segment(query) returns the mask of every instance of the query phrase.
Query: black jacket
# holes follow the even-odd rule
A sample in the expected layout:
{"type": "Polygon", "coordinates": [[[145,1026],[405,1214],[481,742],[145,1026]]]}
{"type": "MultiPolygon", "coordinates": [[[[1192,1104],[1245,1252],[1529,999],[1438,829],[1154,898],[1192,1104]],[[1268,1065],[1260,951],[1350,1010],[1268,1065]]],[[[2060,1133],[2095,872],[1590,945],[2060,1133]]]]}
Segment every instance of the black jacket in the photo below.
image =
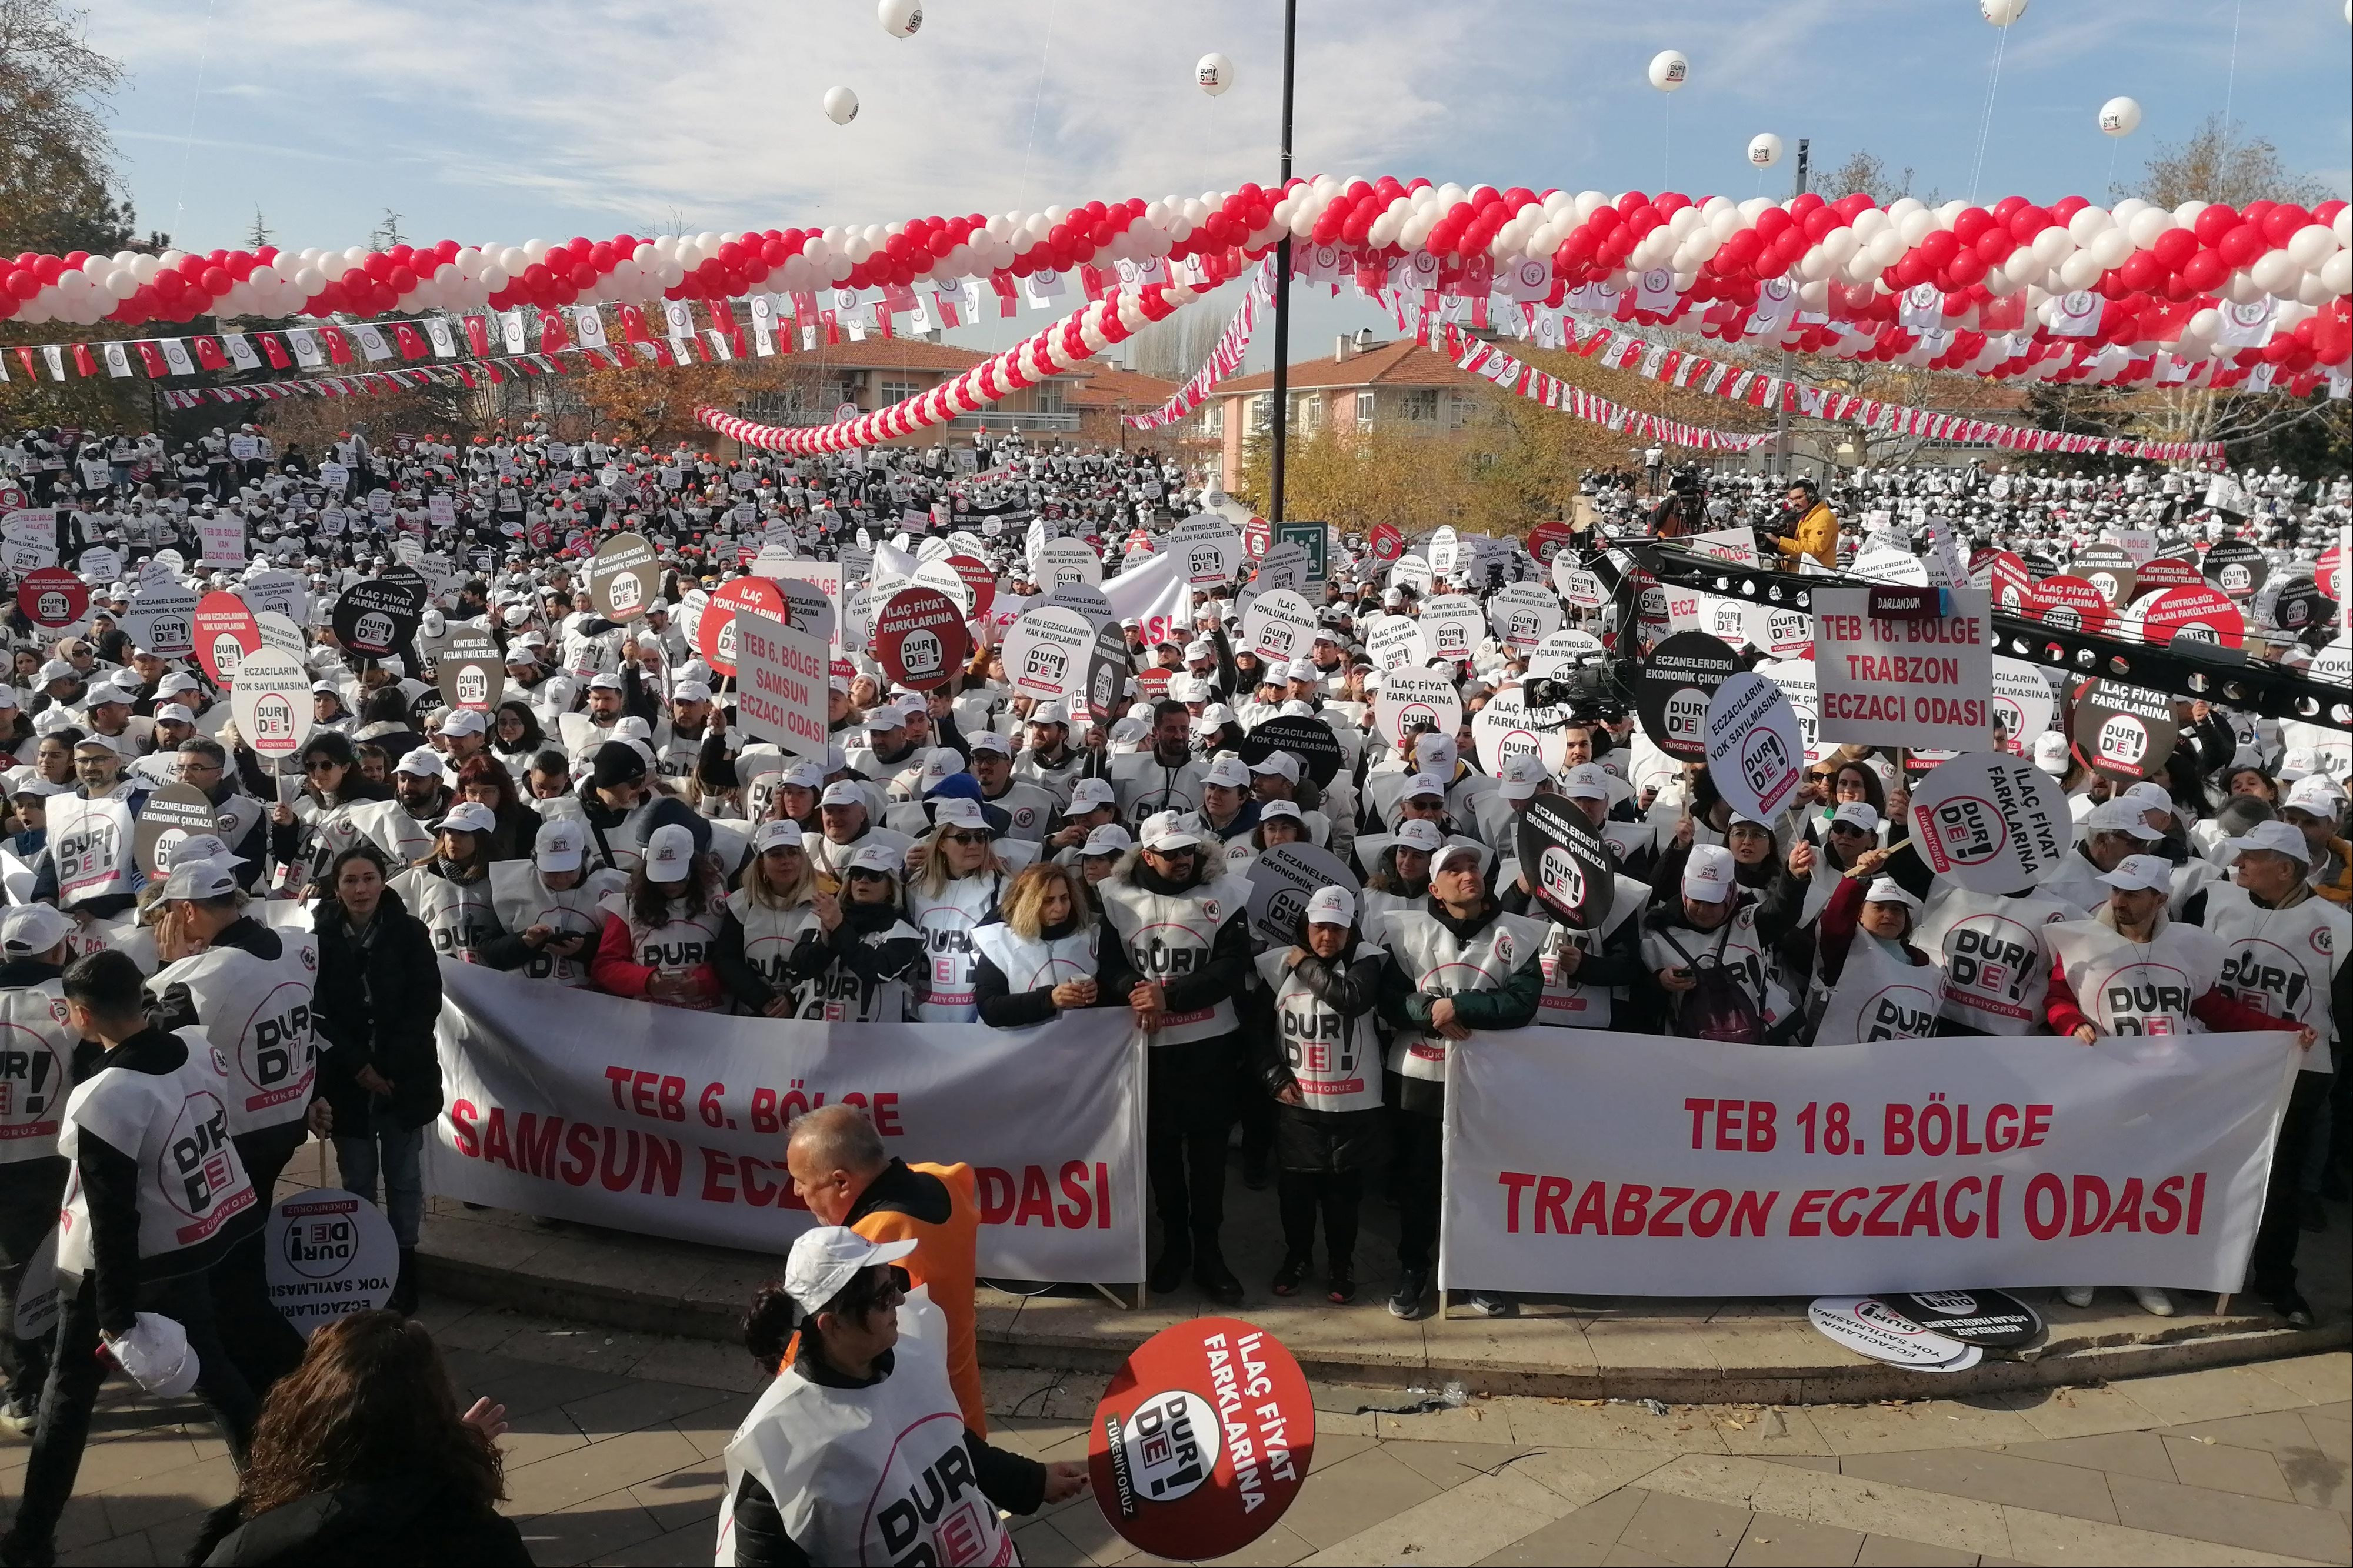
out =
{"type": "MultiPolygon", "coordinates": [[[[981,1021],[998,1029],[1026,1027],[1048,1022],[1059,1016],[1060,1010],[1052,1000],[1052,987],[1041,987],[1018,994],[1010,992],[1008,979],[991,958],[976,952],[973,977],[976,1001],[981,1021]]],[[[1116,973],[1126,965],[1118,952],[1118,934],[1098,918],[1096,973],[1092,976],[1097,986],[1095,1007],[1127,1006],[1127,991],[1113,992],[1116,973]]],[[[1042,939],[1050,941],[1071,935],[1076,919],[1067,919],[1061,924],[1042,930],[1042,939]]]]}
{"type": "Polygon", "coordinates": [[[438,963],[427,928],[406,910],[397,894],[386,889],[378,906],[374,938],[364,949],[353,935],[340,903],[329,898],[319,903],[315,921],[321,963],[314,995],[314,1024],[324,1046],[318,1064],[318,1092],[329,1100],[338,1131],[355,1133],[366,1127],[372,1097],[355,1079],[361,1067],[371,1067],[395,1088],[389,1109],[404,1127],[420,1127],[438,1113],[444,1098],[434,1037],[442,998],[438,963]]]}
{"type": "Polygon", "coordinates": [[[528,1568],[533,1562],[517,1526],[485,1504],[455,1496],[439,1479],[417,1477],[354,1484],[302,1498],[248,1521],[236,1501],[213,1511],[185,1560],[192,1563],[217,1565],[301,1564],[331,1562],[354,1568],[373,1568],[430,1563],[502,1568],[528,1568]]]}

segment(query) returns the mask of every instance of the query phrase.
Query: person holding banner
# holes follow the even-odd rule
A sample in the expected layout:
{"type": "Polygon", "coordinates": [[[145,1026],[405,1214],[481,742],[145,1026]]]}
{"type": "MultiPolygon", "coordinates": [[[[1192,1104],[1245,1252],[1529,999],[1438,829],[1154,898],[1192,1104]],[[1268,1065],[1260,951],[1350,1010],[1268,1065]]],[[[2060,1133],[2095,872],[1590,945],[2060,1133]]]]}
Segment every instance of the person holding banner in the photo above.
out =
{"type": "MultiPolygon", "coordinates": [[[[2053,1034],[2073,1037],[2087,1047],[2117,1036],[2176,1036],[2196,1032],[2192,1023],[2216,1032],[2289,1031],[2308,1052],[2319,1036],[2313,1026],[2272,1015],[2221,988],[2225,947],[2212,933],[2170,921],[2166,908],[2173,885],[2168,863],[2156,855],[2129,855],[2101,879],[2110,890],[2107,904],[2090,919],[2051,925],[2044,931],[2054,958],[2045,1014],[2053,1034]]],[[[2143,1310],[2160,1317],[2173,1315],[2173,1303],[2161,1287],[2130,1286],[2143,1310]]],[[[2094,1288],[2077,1285],[2062,1292],[2072,1306],[2087,1306],[2094,1288]]],[[[2297,1170],[2274,1157],[2274,1172],[2284,1172],[2291,1194],[2297,1170]]],[[[2267,1285],[2279,1284],[2276,1258],[2267,1285]]],[[[2285,1205],[2293,1225],[2293,1203],[2285,1205]]]]}
{"type": "MultiPolygon", "coordinates": [[[[1434,855],[1427,905],[1388,915],[1377,937],[1389,956],[1381,974],[1378,1015],[1394,1028],[1384,1081],[1399,1149],[1399,1278],[1388,1304],[1391,1314],[1410,1321],[1428,1317],[1431,1253],[1438,1240],[1446,1068],[1450,1049],[1477,1030],[1516,1029],[1535,1020],[1545,983],[1539,962],[1547,922],[1504,912],[1484,886],[1485,850],[1472,843],[1446,845],[1434,855]]],[[[1508,1298],[1477,1293],[1469,1299],[1472,1310],[1487,1316],[1510,1316],[1517,1308],[1508,1298]]]]}
{"type": "Polygon", "coordinates": [[[1719,845],[1698,845],[1682,858],[1662,857],[1661,879],[1676,872],[1678,896],[1672,903],[1661,899],[1643,918],[1642,959],[1664,996],[1664,1016],[1672,1034],[1744,1044],[1788,1043],[1801,1021],[1779,977],[1774,949],[1786,931],[1789,900],[1778,900],[1771,910],[1743,880],[1735,850],[1719,845]]]}
{"type": "Polygon", "coordinates": [[[1148,1273],[1149,1289],[1163,1295],[1176,1289],[1189,1269],[1205,1293],[1223,1306],[1240,1302],[1243,1288],[1222,1257],[1226,1155],[1242,1054],[1236,1003],[1250,963],[1247,883],[1222,875],[1202,852],[1201,837],[1177,812],[1164,810],[1144,822],[1139,853],[1093,887],[1125,958],[1106,988],[1113,997],[1124,995],[1149,1038],[1146,1144],[1147,1173],[1162,1229],[1162,1251],[1148,1273]]]}
{"type": "Polygon", "coordinates": [[[678,803],[664,801],[650,816],[642,860],[630,871],[627,890],[604,900],[605,924],[590,973],[596,987],[607,994],[697,1011],[716,1010],[723,995],[720,979],[711,962],[723,915],[718,874],[709,857],[710,824],[678,803]]]}
{"type": "Polygon", "coordinates": [[[1274,1151],[1285,1256],[1270,1287],[1278,1298],[1296,1295],[1311,1269],[1317,1214],[1323,1217],[1327,1256],[1325,1299],[1343,1306],[1356,1298],[1355,1250],[1366,1173],[1376,1163],[1384,1142],[1383,1080],[1376,1069],[1382,1052],[1375,1014],[1387,952],[1358,936],[1356,897],[1344,888],[1326,886],[1312,895],[1302,915],[1293,946],[1270,950],[1254,961],[1259,983],[1250,993],[1255,1065],[1277,1107],[1274,1151]]]}
{"type": "Polygon", "coordinates": [[[995,834],[978,801],[964,795],[940,794],[932,804],[933,826],[930,835],[907,853],[911,871],[906,890],[907,917],[924,938],[930,963],[919,988],[915,1017],[922,1021],[965,1023],[978,1016],[974,991],[972,931],[997,917],[1011,868],[993,846],[995,834]]]}
{"type": "Polygon", "coordinates": [[[1025,868],[1014,878],[1002,900],[1000,920],[979,926],[971,936],[976,953],[972,981],[980,1020],[995,1028],[1023,1028],[1050,1021],[1062,1010],[1117,1005],[1117,999],[1104,987],[1104,972],[1116,960],[1100,950],[1100,931],[1078,875],[1060,864],[1041,861],[1025,868]]]}

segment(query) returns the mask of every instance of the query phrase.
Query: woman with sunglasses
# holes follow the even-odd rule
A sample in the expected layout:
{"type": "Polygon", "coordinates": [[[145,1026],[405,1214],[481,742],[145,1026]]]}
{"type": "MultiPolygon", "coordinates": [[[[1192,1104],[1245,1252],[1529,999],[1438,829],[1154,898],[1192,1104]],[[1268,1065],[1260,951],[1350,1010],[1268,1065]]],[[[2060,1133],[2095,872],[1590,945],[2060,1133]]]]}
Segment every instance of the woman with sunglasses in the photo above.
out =
{"type": "Polygon", "coordinates": [[[818,880],[798,825],[785,819],[761,823],[750,840],[752,852],[736,889],[727,898],[712,963],[739,1009],[767,1017],[827,1016],[822,1008],[811,1015],[801,1007],[793,958],[803,935],[820,929],[818,880]]]}
{"type": "Polygon", "coordinates": [[[910,1296],[902,1260],[918,1245],[913,1238],[876,1243],[844,1226],[818,1226],[794,1241],[782,1282],[763,1288],[744,1321],[744,1341],[754,1360],[776,1375],[724,1450],[728,1481],[720,1513],[716,1561],[742,1565],[902,1562],[995,1563],[1018,1561],[998,1510],[1027,1514],[1085,1492],[1089,1468],[1084,1458],[1047,1464],[993,1447],[966,1426],[946,1370],[946,1321],[923,1291],[910,1296]]]}
{"type": "Polygon", "coordinates": [[[909,921],[923,937],[929,959],[914,1015],[919,1021],[965,1023],[977,1018],[972,932],[997,917],[1010,869],[993,847],[993,837],[976,800],[951,795],[936,800],[934,830],[909,856],[922,855],[921,866],[909,879],[906,900],[909,921]]]}
{"type": "Polygon", "coordinates": [[[344,733],[331,731],[313,732],[300,753],[303,782],[290,805],[282,800],[271,809],[270,857],[280,866],[296,868],[297,888],[322,879],[337,855],[368,837],[353,820],[354,807],[394,800],[391,787],[362,775],[353,742],[344,733]]]}

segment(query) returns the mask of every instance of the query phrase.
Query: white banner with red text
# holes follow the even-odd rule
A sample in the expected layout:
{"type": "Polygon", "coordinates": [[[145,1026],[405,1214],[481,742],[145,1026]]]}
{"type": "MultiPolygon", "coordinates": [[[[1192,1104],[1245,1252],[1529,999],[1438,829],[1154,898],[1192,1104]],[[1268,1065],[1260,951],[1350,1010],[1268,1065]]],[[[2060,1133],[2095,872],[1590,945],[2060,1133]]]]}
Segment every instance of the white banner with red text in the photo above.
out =
{"type": "Polygon", "coordinates": [[[1077,1012],[1031,1030],[1002,1031],[978,1026],[830,1024],[692,1013],[447,962],[438,1046],[445,1101],[426,1156],[430,1192],[508,1210],[782,1256],[812,1218],[795,1197],[784,1161],[791,1119],[820,1104],[849,1102],[868,1108],[891,1153],[915,1162],[971,1163],[978,1176],[980,1273],[994,1278],[1111,1284],[1144,1278],[1144,1050],[1124,1012],[1077,1012]]]}
{"type": "Polygon", "coordinates": [[[2300,1055],[2291,1034],[2212,1034],[2106,1039],[2093,1047],[2044,1037],[1887,1042],[1791,1050],[1570,1028],[1478,1034],[1450,1053],[1440,1283],[1444,1288],[1528,1293],[1765,1297],[2084,1284],[2137,1284],[2236,1291],[2255,1235],[2276,1131],[2300,1055]]]}

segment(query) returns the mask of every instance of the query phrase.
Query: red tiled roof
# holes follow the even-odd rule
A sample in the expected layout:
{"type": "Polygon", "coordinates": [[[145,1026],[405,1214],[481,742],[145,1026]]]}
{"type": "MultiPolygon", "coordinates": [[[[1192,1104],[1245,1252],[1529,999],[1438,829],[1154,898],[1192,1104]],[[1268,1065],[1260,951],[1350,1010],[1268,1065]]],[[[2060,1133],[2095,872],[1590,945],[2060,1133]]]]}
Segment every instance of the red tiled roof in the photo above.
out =
{"type": "MultiPolygon", "coordinates": [[[[1409,340],[1401,340],[1361,352],[1340,363],[1327,357],[1292,363],[1287,385],[1291,391],[1372,385],[1420,387],[1479,382],[1479,378],[1459,370],[1449,359],[1409,340]]],[[[1244,394],[1272,390],[1271,371],[1222,382],[1217,391],[1221,395],[1244,394]]]]}
{"type": "Polygon", "coordinates": [[[1065,394],[1067,405],[1081,407],[1111,407],[1148,408],[1162,405],[1178,390],[1176,383],[1115,366],[1082,365],[1074,373],[1082,379],[1065,394]]]}

